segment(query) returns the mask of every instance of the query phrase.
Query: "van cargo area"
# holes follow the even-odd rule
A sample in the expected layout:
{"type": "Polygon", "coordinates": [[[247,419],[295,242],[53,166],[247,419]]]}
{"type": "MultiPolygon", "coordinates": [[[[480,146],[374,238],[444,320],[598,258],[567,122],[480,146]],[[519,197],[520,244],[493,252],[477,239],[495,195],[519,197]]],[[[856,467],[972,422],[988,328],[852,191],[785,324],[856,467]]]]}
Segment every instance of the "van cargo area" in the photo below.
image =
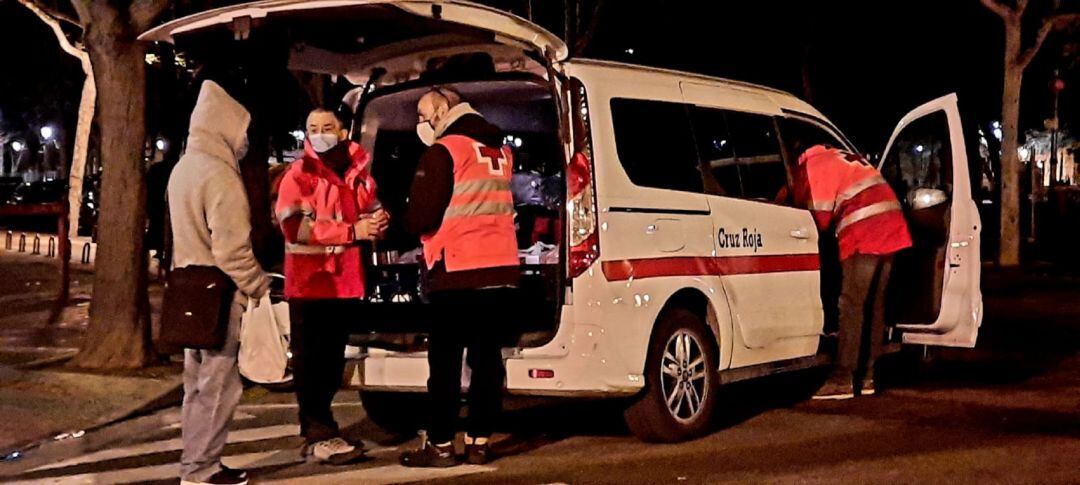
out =
{"type": "MultiPolygon", "coordinates": [[[[494,79],[439,84],[457,89],[471,106],[504,131],[506,143],[513,151],[514,171],[512,182],[522,279],[513,307],[520,310],[507,317],[506,327],[516,341],[506,344],[519,347],[538,346],[550,341],[558,327],[563,285],[562,210],[565,187],[563,176],[565,154],[558,136],[556,108],[548,82],[528,75],[515,74],[494,79]]],[[[420,156],[427,149],[416,136],[416,103],[432,84],[418,82],[382,89],[359,101],[357,109],[362,144],[373,156],[372,173],[378,185],[378,197],[393,219],[384,239],[367,247],[367,301],[343,303],[342,314],[356,315],[351,344],[395,350],[423,350],[426,346],[426,334],[432,325],[449,324],[468,315],[454,315],[423,297],[423,256],[419,237],[405,233],[401,225],[408,204],[409,192],[420,156]]]]}

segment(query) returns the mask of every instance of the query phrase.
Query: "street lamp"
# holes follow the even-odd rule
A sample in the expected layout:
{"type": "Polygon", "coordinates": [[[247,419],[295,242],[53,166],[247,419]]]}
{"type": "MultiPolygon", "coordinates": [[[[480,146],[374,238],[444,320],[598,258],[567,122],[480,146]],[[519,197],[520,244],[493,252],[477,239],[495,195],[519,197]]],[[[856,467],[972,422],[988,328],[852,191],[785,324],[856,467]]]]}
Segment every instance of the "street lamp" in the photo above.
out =
{"type": "Polygon", "coordinates": [[[11,145],[13,150],[17,153],[22,152],[22,151],[25,147],[22,141],[13,141],[11,145]]]}
{"type": "Polygon", "coordinates": [[[41,127],[40,132],[41,138],[46,141],[51,140],[55,134],[54,129],[50,126],[46,125],[46,126],[41,127]]]}
{"type": "Polygon", "coordinates": [[[167,141],[163,138],[158,138],[155,142],[155,147],[156,147],[158,151],[165,151],[168,145],[167,141]]]}

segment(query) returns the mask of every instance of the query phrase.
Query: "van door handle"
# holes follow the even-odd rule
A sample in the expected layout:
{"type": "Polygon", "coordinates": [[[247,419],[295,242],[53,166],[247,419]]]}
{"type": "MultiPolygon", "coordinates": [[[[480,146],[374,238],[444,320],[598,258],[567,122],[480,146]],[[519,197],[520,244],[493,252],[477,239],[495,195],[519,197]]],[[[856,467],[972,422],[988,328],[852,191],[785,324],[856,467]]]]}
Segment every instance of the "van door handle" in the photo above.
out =
{"type": "Polygon", "coordinates": [[[799,228],[790,231],[790,237],[797,239],[805,240],[810,238],[809,232],[804,228],[799,228]]]}

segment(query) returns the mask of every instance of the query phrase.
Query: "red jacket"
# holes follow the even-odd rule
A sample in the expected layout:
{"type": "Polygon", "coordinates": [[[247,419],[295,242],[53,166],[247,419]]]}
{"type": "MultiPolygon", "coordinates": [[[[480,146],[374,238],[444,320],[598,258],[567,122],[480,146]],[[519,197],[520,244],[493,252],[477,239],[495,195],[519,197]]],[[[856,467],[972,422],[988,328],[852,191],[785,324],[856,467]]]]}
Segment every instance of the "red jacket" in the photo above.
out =
{"type": "Polygon", "coordinates": [[[886,255],[894,253],[913,245],[901,206],[889,185],[877,170],[858,155],[819,145],[809,149],[800,156],[795,188],[796,198],[806,203],[812,211],[819,230],[835,230],[838,239],[840,258],[844,260],[855,254],[886,255]]]}
{"type": "Polygon", "coordinates": [[[308,142],[304,142],[304,157],[291,165],[282,178],[275,210],[286,240],[285,274],[286,278],[285,295],[287,299],[318,299],[361,298],[365,296],[363,267],[360,248],[356,243],[353,225],[362,214],[377,210],[380,206],[376,196],[376,185],[370,173],[370,158],[359,144],[351,142],[339,149],[347,150],[351,163],[345,174],[344,180],[326,166],[308,142]]]}

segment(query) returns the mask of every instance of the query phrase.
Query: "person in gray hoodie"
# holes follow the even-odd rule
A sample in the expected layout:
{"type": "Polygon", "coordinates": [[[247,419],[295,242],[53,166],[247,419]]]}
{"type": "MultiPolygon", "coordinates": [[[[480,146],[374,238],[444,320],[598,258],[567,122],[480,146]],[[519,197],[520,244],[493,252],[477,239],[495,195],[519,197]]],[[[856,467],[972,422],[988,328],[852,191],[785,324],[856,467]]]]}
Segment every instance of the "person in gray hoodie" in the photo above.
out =
{"type": "Polygon", "coordinates": [[[238,163],[247,152],[247,133],[251,120],[251,114],[216,82],[208,80],[203,82],[191,117],[186,151],[172,173],[167,188],[173,240],[174,268],[195,265],[217,267],[232,279],[238,287],[231,310],[226,342],[220,350],[185,349],[183,381],[181,480],[182,484],[246,484],[246,473],[222,466],[221,458],[227,439],[228,426],[242,393],[242,385],[237,364],[239,344],[240,320],[249,298],[258,301],[269,289],[270,280],[252,252],[250,210],[238,163]]]}

